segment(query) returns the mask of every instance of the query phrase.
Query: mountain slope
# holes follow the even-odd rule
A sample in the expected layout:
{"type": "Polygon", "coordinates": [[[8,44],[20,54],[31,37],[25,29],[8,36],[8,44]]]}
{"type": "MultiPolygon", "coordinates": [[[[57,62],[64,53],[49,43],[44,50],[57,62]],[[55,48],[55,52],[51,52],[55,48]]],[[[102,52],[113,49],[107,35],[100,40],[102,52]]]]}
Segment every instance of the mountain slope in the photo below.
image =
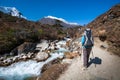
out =
{"type": "Polygon", "coordinates": [[[0,6],[0,11],[4,13],[8,14],[12,16],[16,16],[17,17],[26,19],[26,17],[24,17],[20,11],[19,11],[14,7],[6,7],[0,6]]]}
{"type": "Polygon", "coordinates": [[[89,27],[93,29],[93,32],[95,36],[99,36],[100,39],[104,41],[105,40],[107,40],[108,44],[110,45],[108,49],[108,50],[113,52],[114,53],[118,55],[120,55],[120,34],[119,36],[120,32],[120,4],[118,4],[114,6],[109,10],[105,13],[96,18],[96,19],[87,25],[87,27],[89,27]]]}
{"type": "Polygon", "coordinates": [[[64,19],[51,16],[46,16],[48,17],[45,17],[38,21],[42,24],[43,24],[55,25],[56,24],[61,25],[61,27],[67,27],[67,28],[79,26],[80,25],[76,23],[72,23],[68,22],[65,20],[64,19]]]}
{"type": "Polygon", "coordinates": [[[47,39],[51,40],[62,39],[65,35],[66,32],[60,27],[55,26],[53,27],[49,25],[41,25],[40,23],[36,22],[28,21],[22,18],[19,18],[5,14],[2,12],[0,12],[0,54],[3,54],[8,53],[9,55],[9,52],[21,44],[25,42],[33,42],[40,41],[42,39],[47,39]]]}

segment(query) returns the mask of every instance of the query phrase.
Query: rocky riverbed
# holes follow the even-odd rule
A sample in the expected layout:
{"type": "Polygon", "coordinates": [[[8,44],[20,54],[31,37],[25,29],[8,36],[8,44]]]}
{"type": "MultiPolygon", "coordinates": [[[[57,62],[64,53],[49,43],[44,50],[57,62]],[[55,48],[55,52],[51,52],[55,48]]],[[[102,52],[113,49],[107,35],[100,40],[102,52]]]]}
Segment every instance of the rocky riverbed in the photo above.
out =
{"type": "Polygon", "coordinates": [[[0,57],[0,78],[2,78],[6,80],[15,80],[19,78],[17,77],[21,77],[22,78],[18,80],[22,80],[26,77],[35,76],[36,76],[40,75],[42,67],[44,68],[43,66],[48,63],[52,61],[53,61],[51,65],[52,65],[58,61],[60,65],[61,64],[67,63],[69,64],[71,63],[71,59],[80,55],[80,47],[79,42],[78,40],[74,41],[71,39],[67,39],[59,41],[57,40],[53,41],[41,40],[40,43],[36,43],[30,44],[32,43],[28,44],[31,46],[26,46],[26,44],[22,44],[23,47],[25,47],[21,49],[21,46],[21,45],[17,47],[17,49],[19,52],[20,53],[14,56],[13,55],[11,56],[7,55],[9,56],[4,56],[0,57]],[[11,78],[8,76],[12,76],[11,78]],[[21,54],[20,51],[20,49],[21,50],[21,54]],[[10,73],[7,72],[11,71],[10,72],[10,73]],[[37,44],[35,45],[32,44],[37,44]],[[29,50],[31,51],[28,51],[29,50]]]}

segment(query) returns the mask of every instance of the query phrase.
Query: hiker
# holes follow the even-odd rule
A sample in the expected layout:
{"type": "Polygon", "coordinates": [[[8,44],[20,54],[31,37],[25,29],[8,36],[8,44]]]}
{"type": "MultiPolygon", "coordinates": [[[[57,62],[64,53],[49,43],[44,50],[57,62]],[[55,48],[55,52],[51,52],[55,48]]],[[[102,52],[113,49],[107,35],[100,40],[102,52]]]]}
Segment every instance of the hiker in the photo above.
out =
{"type": "Polygon", "coordinates": [[[82,50],[83,54],[82,52],[83,56],[83,71],[85,68],[86,70],[89,65],[88,63],[90,54],[90,53],[94,44],[93,37],[92,38],[92,33],[91,29],[87,28],[84,32],[83,36],[82,34],[81,42],[82,46],[82,50]]]}

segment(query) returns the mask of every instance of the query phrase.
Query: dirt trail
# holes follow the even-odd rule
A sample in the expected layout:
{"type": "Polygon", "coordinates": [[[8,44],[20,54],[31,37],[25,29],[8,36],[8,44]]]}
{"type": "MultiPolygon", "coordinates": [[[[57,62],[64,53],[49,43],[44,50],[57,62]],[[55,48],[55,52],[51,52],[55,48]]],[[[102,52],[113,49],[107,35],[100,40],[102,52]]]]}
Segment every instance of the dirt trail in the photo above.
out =
{"type": "Polygon", "coordinates": [[[74,59],[72,63],[64,73],[60,75],[59,79],[57,80],[120,80],[120,57],[118,57],[114,55],[112,55],[104,49],[101,49],[100,46],[102,43],[99,43],[99,41],[96,41],[95,46],[93,48],[94,59],[93,60],[93,56],[91,53],[90,58],[92,59],[91,62],[92,62],[90,66],[89,66],[87,70],[84,71],[80,68],[82,68],[82,64],[81,57],[78,57],[74,59]]]}

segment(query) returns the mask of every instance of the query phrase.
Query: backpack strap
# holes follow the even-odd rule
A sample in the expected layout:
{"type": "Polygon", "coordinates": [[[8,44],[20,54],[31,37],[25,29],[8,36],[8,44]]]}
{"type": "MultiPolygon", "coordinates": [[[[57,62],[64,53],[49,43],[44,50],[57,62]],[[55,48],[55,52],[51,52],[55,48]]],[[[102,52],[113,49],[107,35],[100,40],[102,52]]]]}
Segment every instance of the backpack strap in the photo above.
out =
{"type": "Polygon", "coordinates": [[[85,33],[84,37],[85,39],[85,43],[83,44],[86,44],[88,39],[87,35],[85,33]]]}

